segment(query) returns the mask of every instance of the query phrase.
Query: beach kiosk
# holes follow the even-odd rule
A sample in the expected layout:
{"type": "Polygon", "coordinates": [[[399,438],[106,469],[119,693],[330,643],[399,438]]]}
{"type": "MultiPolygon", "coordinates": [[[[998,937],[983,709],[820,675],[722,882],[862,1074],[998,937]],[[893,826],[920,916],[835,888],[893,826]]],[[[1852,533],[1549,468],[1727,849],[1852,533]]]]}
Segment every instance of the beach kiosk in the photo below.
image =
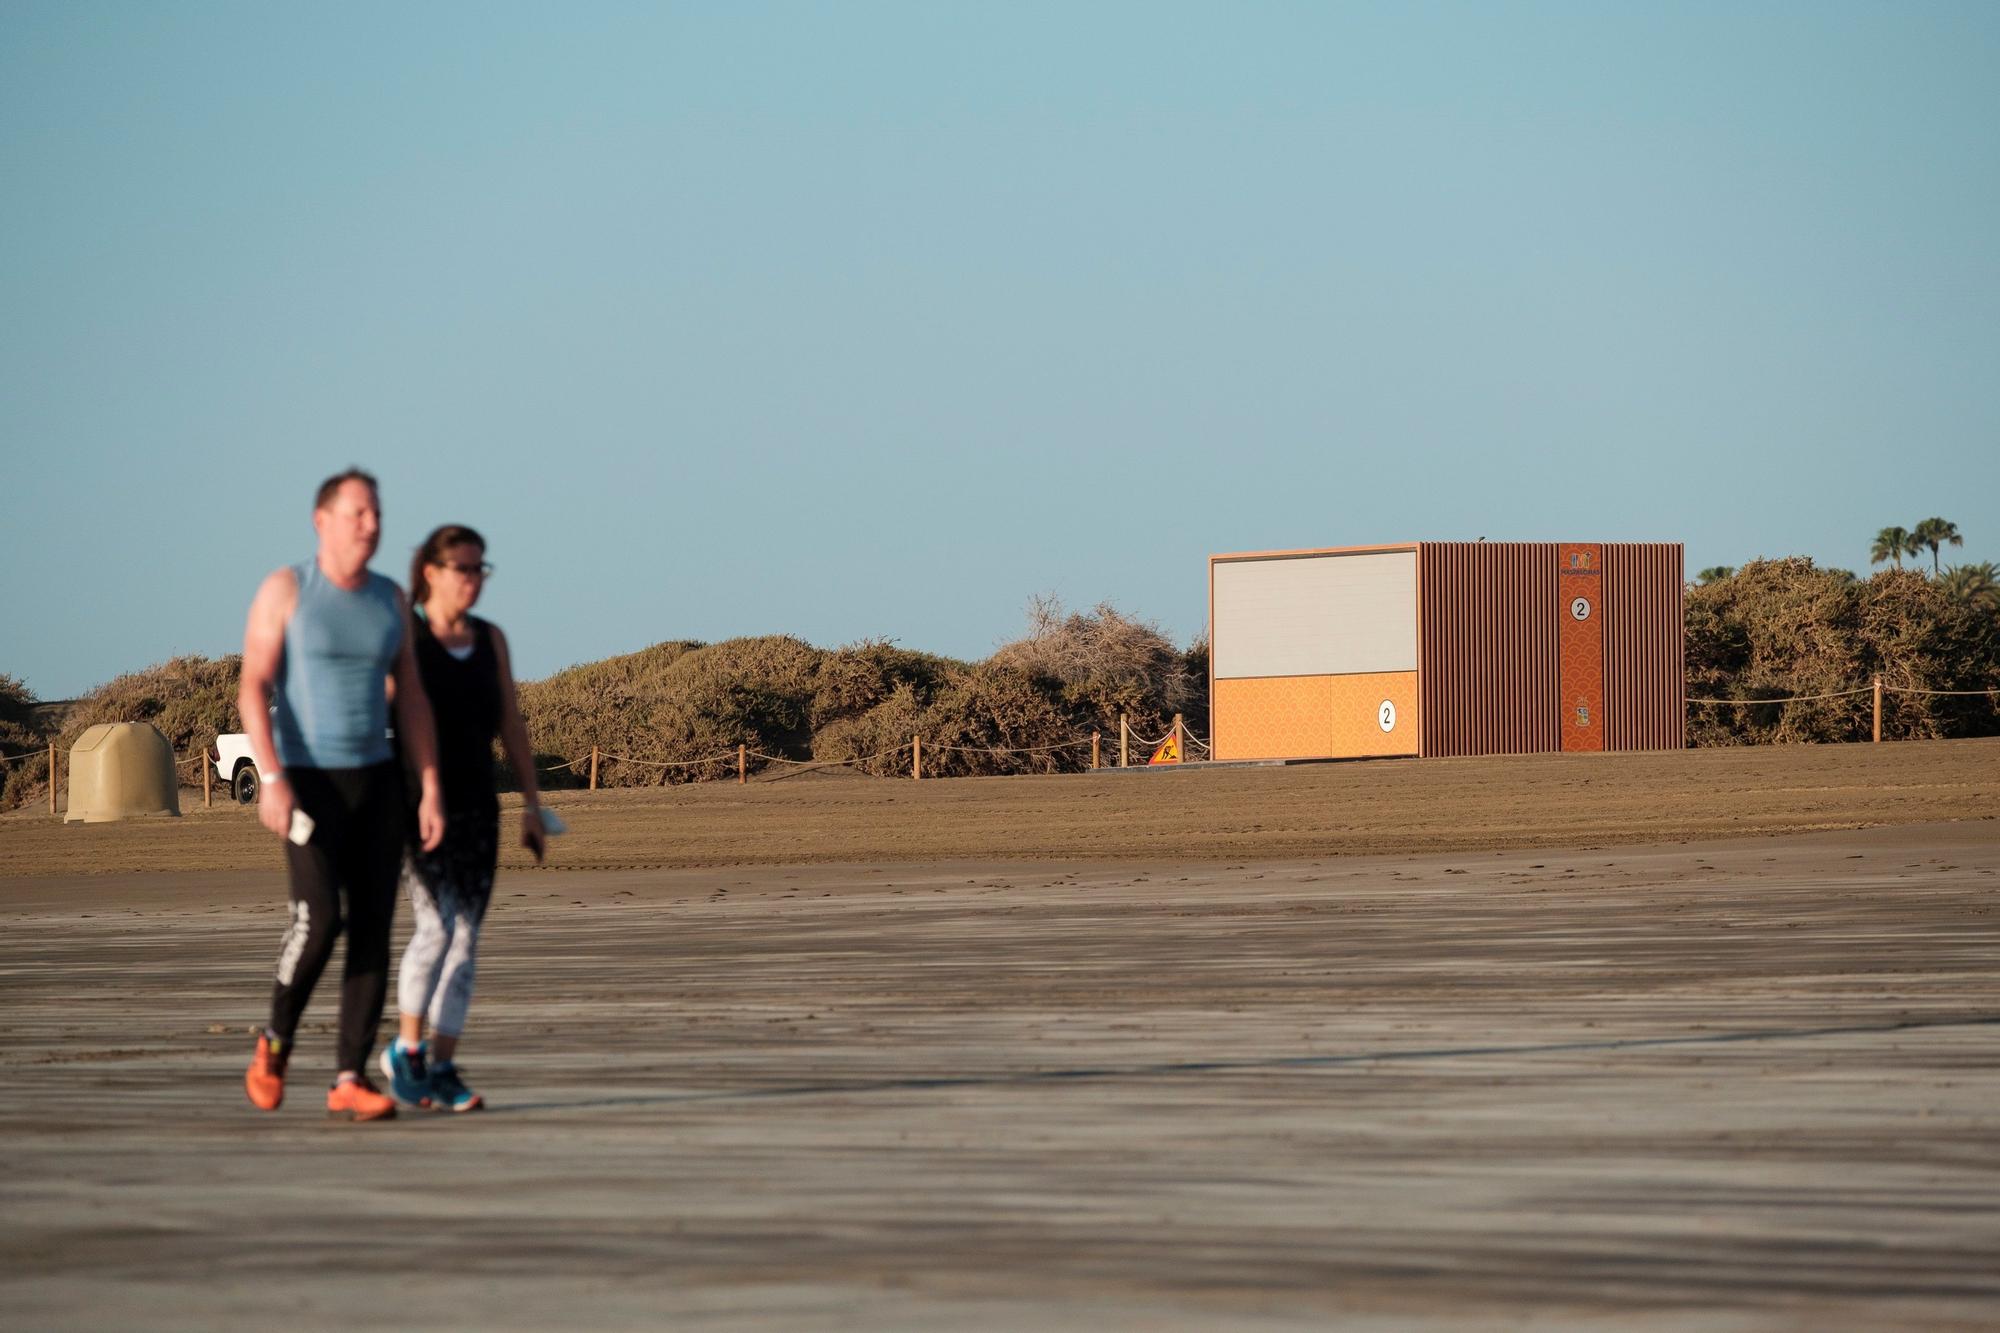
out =
{"type": "Polygon", "coordinates": [[[139,816],[164,815],[179,817],[178,780],[171,743],[150,723],[101,723],[86,730],[69,752],[68,799],[63,822],[108,822],[139,816]]]}
{"type": "Polygon", "coordinates": [[[1682,545],[1675,542],[1432,542],[1219,554],[1209,558],[1211,742],[1217,760],[1316,759],[1678,749],[1686,744],[1682,545]]]}

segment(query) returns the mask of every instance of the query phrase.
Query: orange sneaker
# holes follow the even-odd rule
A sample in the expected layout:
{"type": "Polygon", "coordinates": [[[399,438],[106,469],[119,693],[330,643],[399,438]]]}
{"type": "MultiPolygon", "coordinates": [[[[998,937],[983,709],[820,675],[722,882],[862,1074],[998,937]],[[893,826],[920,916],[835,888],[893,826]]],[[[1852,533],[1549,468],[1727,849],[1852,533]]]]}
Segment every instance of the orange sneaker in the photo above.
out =
{"type": "Polygon", "coordinates": [[[328,1092],[328,1115],[332,1118],[353,1121],[367,1121],[395,1117],[396,1107],[394,1100],[383,1094],[363,1077],[337,1082],[328,1092]]]}
{"type": "Polygon", "coordinates": [[[245,1087],[249,1102],[260,1111],[275,1111],[281,1105],[284,1091],[284,1079],[289,1053],[289,1045],[281,1043],[274,1049],[268,1034],[259,1034],[253,1058],[245,1074],[245,1087]]]}

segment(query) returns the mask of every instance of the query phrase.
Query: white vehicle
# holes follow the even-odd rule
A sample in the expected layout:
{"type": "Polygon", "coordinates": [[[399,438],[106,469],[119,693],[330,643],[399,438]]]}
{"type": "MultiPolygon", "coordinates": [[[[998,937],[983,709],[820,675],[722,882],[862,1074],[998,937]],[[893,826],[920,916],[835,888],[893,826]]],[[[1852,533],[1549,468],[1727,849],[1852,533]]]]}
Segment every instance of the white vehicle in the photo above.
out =
{"type": "Polygon", "coordinates": [[[261,776],[253,759],[247,734],[219,734],[216,739],[217,758],[214,762],[215,773],[223,783],[233,789],[235,797],[239,803],[249,804],[257,802],[261,786],[261,776]]]}
{"type": "MultiPolygon", "coordinates": [[[[240,733],[218,734],[216,741],[217,758],[213,764],[216,776],[232,791],[240,804],[255,804],[260,793],[263,778],[254,761],[247,735],[240,733]]],[[[385,730],[385,736],[393,741],[394,729],[385,730]]]]}

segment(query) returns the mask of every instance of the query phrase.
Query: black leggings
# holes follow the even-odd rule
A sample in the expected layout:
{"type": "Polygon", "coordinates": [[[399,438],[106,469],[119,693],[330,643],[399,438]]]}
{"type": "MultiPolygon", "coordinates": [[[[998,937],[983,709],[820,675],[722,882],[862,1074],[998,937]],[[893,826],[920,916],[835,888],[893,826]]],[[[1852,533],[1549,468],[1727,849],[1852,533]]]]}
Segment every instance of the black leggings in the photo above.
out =
{"type": "Polygon", "coordinates": [[[448,811],[446,836],[434,852],[421,851],[411,830],[401,880],[411,904],[415,927],[403,957],[398,982],[398,1006],[403,1015],[426,1016],[435,1034],[457,1038],[463,1029],[474,981],[478,933],[491,900],[497,857],[497,809],[448,811]]]}
{"type": "Polygon", "coordinates": [[[272,999],[271,1029],[289,1044],[344,924],[348,939],[340,1004],[338,1070],[363,1070],[377,1034],[386,994],[390,936],[404,839],[404,786],[400,767],[393,760],[361,769],[287,769],[296,805],[315,822],[307,845],[286,844],[290,873],[290,919],[279,959],[272,999]]]}

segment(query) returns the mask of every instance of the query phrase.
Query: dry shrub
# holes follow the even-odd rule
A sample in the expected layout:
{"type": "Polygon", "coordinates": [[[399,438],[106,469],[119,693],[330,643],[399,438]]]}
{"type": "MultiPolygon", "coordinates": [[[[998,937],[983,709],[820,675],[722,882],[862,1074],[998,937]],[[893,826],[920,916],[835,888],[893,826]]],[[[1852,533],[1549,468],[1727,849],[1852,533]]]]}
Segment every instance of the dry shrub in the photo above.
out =
{"type": "Polygon", "coordinates": [[[1107,602],[1087,612],[1068,612],[1054,596],[1041,596],[1030,601],[1027,637],[1001,647],[990,662],[1019,669],[1033,678],[1054,683],[1064,715],[1079,729],[1116,732],[1120,713],[1128,715],[1133,727],[1144,733],[1164,732],[1178,712],[1199,735],[1207,732],[1207,644],[1202,639],[1183,653],[1155,624],[1124,615],[1107,602]]]}
{"type": "Polygon", "coordinates": [[[27,751],[45,740],[38,718],[38,702],[23,681],[0,672],[0,754],[13,754],[27,751]]]}
{"type": "Polygon", "coordinates": [[[907,746],[913,736],[923,737],[923,772],[928,776],[962,776],[1070,771],[1088,764],[1088,743],[1063,712],[1050,688],[1015,667],[990,662],[972,665],[945,663],[938,675],[924,682],[895,681],[888,696],[861,714],[831,720],[815,733],[813,755],[816,760],[853,762],[859,770],[883,776],[908,774],[911,761],[907,746]]]}
{"type": "Polygon", "coordinates": [[[925,708],[954,673],[965,671],[966,663],[900,648],[886,641],[868,640],[830,653],[821,661],[813,706],[813,733],[810,756],[814,761],[850,763],[859,771],[881,776],[908,772],[909,755],[901,749],[922,727],[925,708]]]}
{"type": "Polygon", "coordinates": [[[941,776],[962,776],[1072,771],[1089,765],[1088,739],[1043,684],[1020,667],[997,659],[953,672],[931,698],[918,720],[916,732],[924,738],[924,772],[941,776]]]}
{"type": "Polygon", "coordinates": [[[36,700],[23,681],[0,672],[0,756],[17,757],[0,772],[0,809],[11,809],[46,788],[48,763],[46,755],[47,737],[36,700]]]}
{"type": "MultiPolygon", "coordinates": [[[[65,746],[74,742],[86,728],[101,723],[136,721],[149,722],[165,735],[179,760],[212,750],[217,735],[242,731],[237,707],[242,657],[236,654],[216,660],[191,654],[117,678],[79,700],[65,716],[58,741],[65,746]]],[[[183,768],[184,782],[194,766],[183,768]]]]}
{"type": "Polygon", "coordinates": [[[906,680],[895,683],[887,695],[865,712],[826,720],[815,733],[812,759],[823,762],[852,762],[856,770],[881,777],[908,773],[910,758],[904,747],[920,730],[924,696],[916,683],[906,680]]]}
{"type": "Polygon", "coordinates": [[[820,663],[812,708],[816,756],[821,748],[817,736],[823,727],[851,719],[878,706],[902,689],[927,698],[952,671],[964,669],[965,663],[934,655],[907,650],[883,640],[865,640],[827,654],[820,663]]]}
{"type": "MultiPolygon", "coordinates": [[[[665,694],[664,675],[682,656],[704,647],[699,641],[666,641],[638,651],[567,668],[541,680],[518,682],[518,699],[535,748],[538,768],[586,757],[593,744],[623,751],[623,742],[640,731],[651,702],[665,694]]],[[[586,781],[587,773],[580,765],[576,769],[540,773],[543,786],[576,786],[586,781]]]]}
{"type": "Polygon", "coordinates": [[[644,727],[632,740],[644,747],[636,757],[666,760],[690,760],[729,751],[727,763],[718,767],[648,770],[641,786],[734,773],[734,751],[740,742],[755,752],[784,757],[802,757],[810,752],[810,718],[817,666],[826,652],[788,635],[729,640],[686,654],[662,677],[668,691],[652,705],[644,727]]]}
{"type": "MultiPolygon", "coordinates": [[[[1748,563],[1737,574],[1686,590],[1688,692],[1693,697],[1748,699],[1835,693],[1867,685],[1878,672],[1886,685],[1945,690],[1982,690],[2000,687],[2000,621],[1980,608],[1956,602],[1916,570],[1885,570],[1862,582],[1844,571],[1819,569],[1809,559],[1798,557],[1748,563]]],[[[1872,697],[1864,693],[1843,698],[1760,706],[1689,705],[1689,737],[1697,745],[1867,740],[1872,726],[1872,697]]],[[[1884,738],[1909,739],[2000,734],[2000,719],[1991,700],[1888,693],[1884,696],[1884,738]]]]}
{"type": "MultiPolygon", "coordinates": [[[[640,760],[682,762],[723,757],[683,768],[651,768],[632,762],[606,761],[599,774],[604,785],[653,785],[733,776],[735,745],[792,762],[839,762],[879,775],[908,772],[907,744],[914,734],[925,738],[925,773],[937,776],[1067,771],[1088,767],[1090,730],[1115,731],[1121,709],[1141,732],[1165,731],[1177,710],[1205,728],[1206,644],[1181,652],[1156,628],[1103,605],[1086,614],[1067,615],[1053,599],[1038,599],[1031,608],[1030,636],[983,663],[969,664],[871,639],[828,652],[789,637],[744,638],[710,645],[675,642],[522,685],[522,703],[543,767],[587,756],[592,746],[640,760]]],[[[579,765],[543,776],[567,784],[584,780],[579,765]]]]}
{"type": "MultiPolygon", "coordinates": [[[[587,756],[592,747],[641,762],[607,761],[599,773],[602,785],[659,785],[733,775],[736,745],[791,758],[810,753],[810,727],[818,664],[828,654],[793,637],[771,636],[731,640],[711,645],[682,641],[660,644],[636,654],[577,667],[520,687],[521,704],[542,766],[587,756]],[[727,751],[727,758],[692,764],[727,751]]],[[[580,763],[574,770],[542,774],[570,786],[586,772],[580,763]]]]}
{"type": "MultiPolygon", "coordinates": [[[[910,756],[899,749],[915,734],[924,739],[924,772],[935,777],[1078,771],[1090,762],[1089,732],[1115,733],[1122,712],[1141,733],[1166,732],[1176,711],[1198,732],[1206,728],[1207,643],[1179,651],[1157,626],[1124,615],[1107,603],[1083,613],[1069,613],[1055,597],[1038,597],[1029,604],[1029,633],[976,665],[914,655],[871,657],[869,671],[850,666],[859,678],[880,677],[882,696],[862,714],[830,719],[816,730],[814,753],[819,759],[869,760],[858,766],[877,773],[906,773],[910,756]]],[[[868,691],[849,687],[837,696],[849,702],[866,702],[868,691]]],[[[895,653],[879,645],[865,645],[864,651],[895,653]]]]}

